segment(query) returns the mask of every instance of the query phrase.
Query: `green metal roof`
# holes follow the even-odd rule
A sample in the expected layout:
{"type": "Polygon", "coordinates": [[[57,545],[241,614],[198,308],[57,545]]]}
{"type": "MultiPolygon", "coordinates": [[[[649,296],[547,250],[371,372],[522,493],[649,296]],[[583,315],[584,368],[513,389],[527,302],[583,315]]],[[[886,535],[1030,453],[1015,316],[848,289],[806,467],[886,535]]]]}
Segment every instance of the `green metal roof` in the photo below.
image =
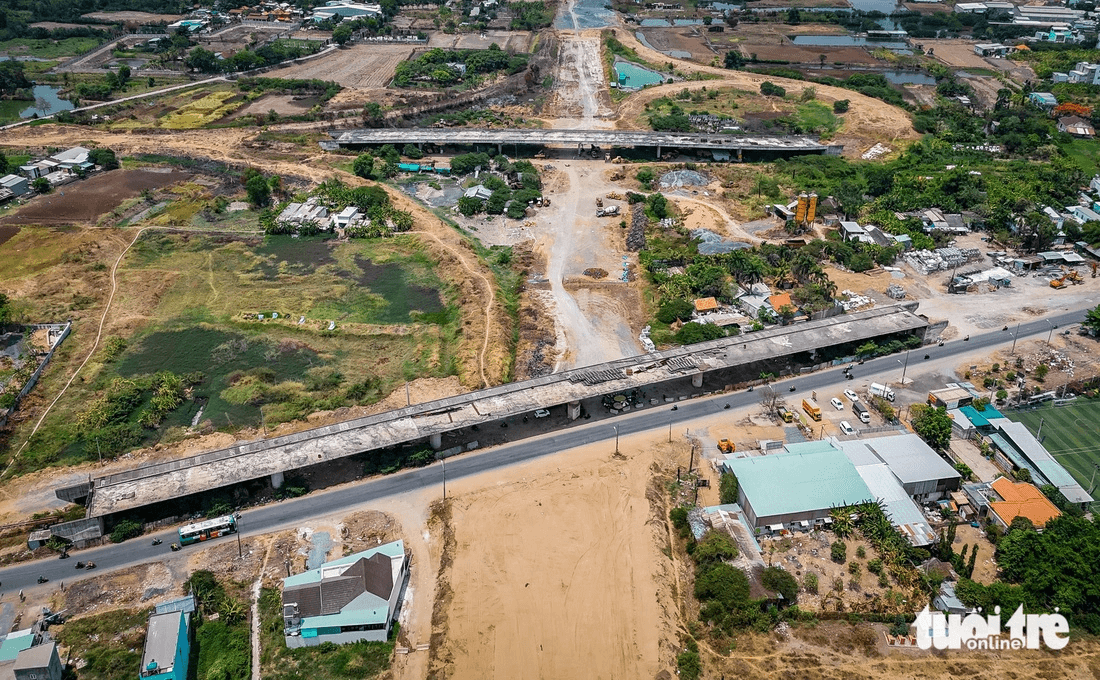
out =
{"type": "Polygon", "coordinates": [[[328,615],[309,617],[303,617],[301,625],[302,629],[337,628],[344,626],[349,626],[385,623],[389,613],[388,601],[367,592],[357,597],[342,608],[340,612],[328,615]]]}
{"type": "Polygon", "coordinates": [[[843,452],[833,448],[826,440],[789,445],[787,453],[737,459],[729,459],[725,463],[735,474],[757,518],[849,505],[871,500],[873,496],[851,462],[843,452]]]}
{"type": "Polygon", "coordinates": [[[28,649],[33,645],[34,640],[34,636],[31,629],[26,629],[9,633],[0,645],[0,662],[15,660],[20,651],[28,649]]]}
{"type": "Polygon", "coordinates": [[[979,411],[969,404],[959,409],[970,421],[975,427],[986,427],[990,426],[989,419],[998,418],[1003,418],[1003,415],[993,407],[988,405],[981,411],[979,411]]]}

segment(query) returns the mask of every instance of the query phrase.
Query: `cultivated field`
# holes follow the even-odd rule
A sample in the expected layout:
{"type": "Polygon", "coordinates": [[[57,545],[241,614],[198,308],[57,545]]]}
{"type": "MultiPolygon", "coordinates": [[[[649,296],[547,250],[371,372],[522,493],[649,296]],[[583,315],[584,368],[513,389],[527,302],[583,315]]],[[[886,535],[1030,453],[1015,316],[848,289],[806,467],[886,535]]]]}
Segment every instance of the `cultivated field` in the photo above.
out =
{"type": "Polygon", "coordinates": [[[95,175],[88,179],[59,187],[49,194],[37,198],[18,211],[7,216],[0,223],[11,225],[57,225],[93,222],[129,198],[137,197],[143,190],[163,187],[189,179],[189,174],[177,171],[159,172],[144,170],[118,170],[95,175]]]}
{"type": "Polygon", "coordinates": [[[1006,417],[1025,424],[1035,435],[1042,421],[1043,445],[1077,480],[1087,491],[1097,465],[1100,465],[1100,429],[1097,425],[1100,421],[1100,402],[1088,400],[1077,402],[1060,407],[1049,405],[1035,409],[1005,412],[1006,417]]]}
{"type": "Polygon", "coordinates": [[[312,59],[300,64],[267,73],[265,77],[316,79],[334,81],[345,87],[358,89],[386,87],[394,75],[397,64],[411,57],[415,48],[407,45],[379,45],[361,44],[338,50],[325,56],[312,59]]]}

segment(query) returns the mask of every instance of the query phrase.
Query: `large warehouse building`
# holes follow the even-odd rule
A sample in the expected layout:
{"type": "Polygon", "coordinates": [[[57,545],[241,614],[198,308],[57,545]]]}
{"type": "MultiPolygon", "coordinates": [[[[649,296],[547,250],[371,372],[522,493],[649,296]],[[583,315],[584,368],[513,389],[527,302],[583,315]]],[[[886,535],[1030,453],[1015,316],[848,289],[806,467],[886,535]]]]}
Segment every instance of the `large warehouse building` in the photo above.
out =
{"type": "Polygon", "coordinates": [[[722,463],[725,469],[733,472],[739,480],[739,502],[749,524],[757,536],[811,530],[830,524],[830,509],[873,500],[881,502],[894,525],[916,546],[929,545],[937,537],[921,510],[919,503],[937,500],[959,488],[960,474],[916,435],[904,434],[879,438],[839,441],[832,439],[787,445],[783,452],[758,456],[730,455],[722,463]]]}

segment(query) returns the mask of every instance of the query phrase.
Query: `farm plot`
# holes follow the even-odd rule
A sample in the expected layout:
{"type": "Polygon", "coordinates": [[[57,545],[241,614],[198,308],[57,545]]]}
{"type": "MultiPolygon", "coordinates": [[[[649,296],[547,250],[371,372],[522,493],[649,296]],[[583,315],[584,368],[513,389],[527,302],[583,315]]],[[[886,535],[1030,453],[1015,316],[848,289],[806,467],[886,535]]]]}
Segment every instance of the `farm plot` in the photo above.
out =
{"type": "Polygon", "coordinates": [[[104,22],[118,22],[143,24],[160,23],[171,23],[183,19],[184,15],[160,14],[137,11],[118,11],[116,12],[96,12],[84,14],[83,18],[104,22]]]}
{"type": "Polygon", "coordinates": [[[86,180],[63,186],[53,192],[30,201],[28,205],[3,219],[0,223],[14,225],[57,225],[93,222],[129,198],[137,197],[143,190],[165,187],[190,178],[190,174],[176,171],[160,172],[145,170],[118,170],[95,175],[86,180]]]}
{"type": "Polygon", "coordinates": [[[392,79],[397,65],[412,56],[414,48],[407,45],[356,45],[349,48],[337,50],[323,57],[316,58],[290,67],[270,72],[265,76],[275,78],[300,79],[317,79],[337,82],[344,87],[360,89],[386,87],[392,79]]]}
{"type": "Polygon", "coordinates": [[[472,49],[483,50],[488,48],[495,43],[503,50],[518,53],[529,53],[533,34],[526,32],[500,31],[486,31],[479,33],[448,34],[441,32],[436,32],[429,38],[429,46],[447,49],[472,49]]]}
{"type": "Polygon", "coordinates": [[[1059,408],[1051,405],[1036,409],[1019,411],[1006,411],[1004,415],[1014,421],[1024,423],[1034,435],[1042,421],[1043,444],[1055,459],[1072,474],[1075,479],[1087,490],[1097,465],[1100,465],[1100,430],[1096,425],[1100,420],[1100,401],[1079,401],[1059,408]]]}

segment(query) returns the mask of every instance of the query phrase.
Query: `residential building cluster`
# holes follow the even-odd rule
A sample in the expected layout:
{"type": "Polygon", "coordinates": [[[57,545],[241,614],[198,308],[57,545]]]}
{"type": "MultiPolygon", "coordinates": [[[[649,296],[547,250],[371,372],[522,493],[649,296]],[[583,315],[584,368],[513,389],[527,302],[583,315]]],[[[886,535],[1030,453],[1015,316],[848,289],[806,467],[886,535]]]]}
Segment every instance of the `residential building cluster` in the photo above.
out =
{"type": "Polygon", "coordinates": [[[32,182],[39,178],[45,178],[51,186],[57,186],[74,181],[95,169],[95,165],[89,159],[90,150],[80,146],[71,148],[48,157],[37,159],[19,167],[19,174],[11,173],[0,178],[0,203],[29,193],[32,189],[32,182]]]}

